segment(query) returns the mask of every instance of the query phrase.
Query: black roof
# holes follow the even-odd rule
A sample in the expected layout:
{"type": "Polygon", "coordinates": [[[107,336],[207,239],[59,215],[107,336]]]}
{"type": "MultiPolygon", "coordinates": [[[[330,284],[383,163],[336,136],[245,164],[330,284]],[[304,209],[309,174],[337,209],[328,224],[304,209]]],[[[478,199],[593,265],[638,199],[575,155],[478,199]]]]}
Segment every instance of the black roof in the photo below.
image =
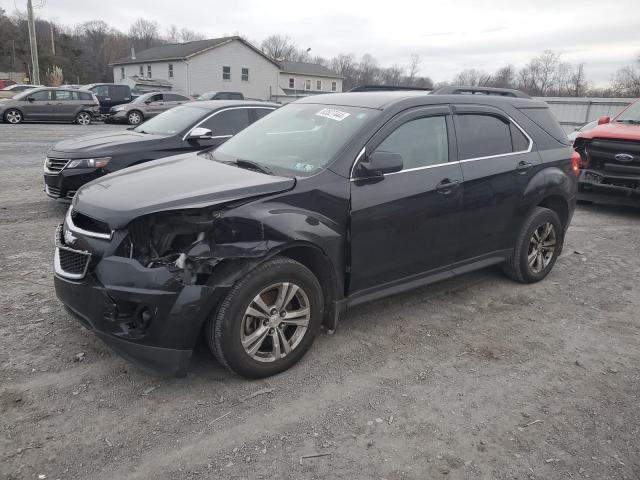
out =
{"type": "Polygon", "coordinates": [[[172,60],[183,60],[208,50],[236,40],[241,42],[273,63],[277,65],[275,61],[251,44],[238,36],[232,36],[228,37],[224,37],[180,43],[160,45],[135,53],[135,59],[130,56],[120,58],[109,65],[119,65],[172,60]]]}
{"type": "Polygon", "coordinates": [[[461,95],[457,94],[447,95],[437,95],[423,91],[408,91],[400,90],[398,91],[361,92],[351,92],[310,96],[299,99],[294,103],[322,104],[350,106],[368,108],[383,109],[398,103],[405,103],[407,108],[414,106],[436,104],[474,103],[500,107],[500,105],[509,104],[517,108],[548,108],[547,104],[541,101],[528,98],[492,95],[461,95]]]}
{"type": "Polygon", "coordinates": [[[283,73],[300,74],[305,75],[338,78],[343,78],[335,72],[330,69],[329,68],[319,64],[303,62],[285,61],[279,61],[280,67],[283,73]]]}

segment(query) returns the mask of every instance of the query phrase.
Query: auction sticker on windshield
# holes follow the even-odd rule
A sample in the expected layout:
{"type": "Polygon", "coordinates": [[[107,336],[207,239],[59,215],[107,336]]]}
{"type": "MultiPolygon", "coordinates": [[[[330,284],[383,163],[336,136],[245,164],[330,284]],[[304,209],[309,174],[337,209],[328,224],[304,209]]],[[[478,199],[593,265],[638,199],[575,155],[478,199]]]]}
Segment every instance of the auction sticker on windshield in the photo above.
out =
{"type": "Polygon", "coordinates": [[[331,119],[337,121],[342,121],[350,115],[349,113],[334,109],[325,108],[316,113],[316,116],[319,116],[331,119]]]}

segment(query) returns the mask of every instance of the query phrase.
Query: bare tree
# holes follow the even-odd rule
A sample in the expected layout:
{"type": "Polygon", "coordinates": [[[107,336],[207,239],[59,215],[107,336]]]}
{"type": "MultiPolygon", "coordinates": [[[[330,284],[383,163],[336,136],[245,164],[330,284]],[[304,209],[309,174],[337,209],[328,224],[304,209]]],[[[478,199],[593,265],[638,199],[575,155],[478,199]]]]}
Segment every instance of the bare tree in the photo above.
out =
{"type": "Polygon", "coordinates": [[[362,56],[360,61],[358,65],[358,69],[357,82],[360,85],[375,84],[378,79],[379,75],[379,69],[377,60],[370,54],[367,53],[362,56]]]}
{"type": "Polygon", "coordinates": [[[134,39],[137,47],[141,49],[147,49],[159,43],[159,30],[157,22],[147,20],[143,18],[138,18],[130,27],[129,35],[134,39]]]}
{"type": "Polygon", "coordinates": [[[492,75],[490,81],[486,84],[489,86],[501,88],[514,88],[515,84],[516,71],[514,66],[510,64],[507,65],[499,69],[492,75]]]}
{"type": "Polygon", "coordinates": [[[168,42],[171,43],[179,43],[181,40],[180,32],[176,25],[172,25],[167,29],[167,33],[165,37],[168,42]]]}
{"type": "Polygon", "coordinates": [[[397,86],[401,84],[404,77],[405,72],[404,68],[399,65],[395,64],[389,68],[381,69],[380,74],[380,79],[384,85],[397,86]]]}
{"type": "Polygon", "coordinates": [[[415,86],[414,84],[420,70],[420,66],[421,60],[419,54],[412,54],[410,57],[410,62],[407,70],[408,70],[407,74],[406,81],[407,86],[415,86]]]}
{"type": "Polygon", "coordinates": [[[472,68],[464,70],[455,76],[452,82],[454,85],[475,86],[485,86],[489,83],[491,79],[491,75],[484,71],[472,68]]]}
{"type": "Polygon", "coordinates": [[[201,34],[203,33],[196,32],[185,27],[183,27],[180,31],[180,37],[182,42],[188,42],[200,40],[204,40],[205,39],[205,35],[201,34]]]}
{"type": "Polygon", "coordinates": [[[640,96],[640,73],[636,65],[640,66],[640,57],[639,55],[634,64],[620,68],[614,75],[611,85],[611,89],[614,93],[616,95],[627,97],[636,97],[640,96]]]}
{"type": "Polygon", "coordinates": [[[569,95],[576,97],[587,96],[590,86],[586,78],[585,69],[585,63],[580,63],[570,76],[569,83],[569,95]]]}
{"type": "Polygon", "coordinates": [[[554,87],[554,83],[557,82],[557,73],[560,63],[560,55],[550,50],[545,50],[541,55],[532,59],[527,66],[522,69],[519,74],[520,88],[533,95],[544,96],[554,87]]]}
{"type": "Polygon", "coordinates": [[[261,43],[260,47],[263,52],[275,60],[284,60],[297,61],[300,55],[294,42],[287,36],[276,34],[268,37],[261,43]]]}

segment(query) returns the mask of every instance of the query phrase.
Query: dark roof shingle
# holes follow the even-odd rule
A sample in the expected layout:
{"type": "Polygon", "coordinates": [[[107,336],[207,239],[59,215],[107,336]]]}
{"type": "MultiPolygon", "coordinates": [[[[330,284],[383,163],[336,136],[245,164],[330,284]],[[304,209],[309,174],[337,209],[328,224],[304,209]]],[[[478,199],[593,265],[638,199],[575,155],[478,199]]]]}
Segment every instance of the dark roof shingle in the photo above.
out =
{"type": "Polygon", "coordinates": [[[330,69],[322,65],[312,63],[289,61],[279,61],[282,72],[287,73],[299,74],[317,76],[321,76],[337,78],[342,78],[342,77],[330,69]]]}
{"type": "Polygon", "coordinates": [[[222,37],[220,38],[194,41],[185,43],[161,45],[144,50],[136,53],[134,59],[130,56],[119,59],[111,63],[113,65],[158,61],[167,60],[174,60],[185,59],[204,50],[211,48],[233,39],[235,37],[222,37]]]}

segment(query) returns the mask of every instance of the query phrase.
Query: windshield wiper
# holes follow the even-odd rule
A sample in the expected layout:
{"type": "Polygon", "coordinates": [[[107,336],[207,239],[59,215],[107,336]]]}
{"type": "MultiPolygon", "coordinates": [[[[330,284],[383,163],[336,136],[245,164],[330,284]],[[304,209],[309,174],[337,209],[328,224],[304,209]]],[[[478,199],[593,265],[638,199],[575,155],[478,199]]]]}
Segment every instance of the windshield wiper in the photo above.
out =
{"type": "Polygon", "coordinates": [[[239,167],[258,171],[269,175],[273,175],[273,171],[265,165],[255,162],[249,160],[239,159],[235,160],[227,163],[235,165],[239,167]]]}
{"type": "Polygon", "coordinates": [[[637,125],[635,124],[640,124],[640,120],[628,119],[619,119],[621,120],[616,120],[616,123],[625,123],[632,124],[637,125]]]}

